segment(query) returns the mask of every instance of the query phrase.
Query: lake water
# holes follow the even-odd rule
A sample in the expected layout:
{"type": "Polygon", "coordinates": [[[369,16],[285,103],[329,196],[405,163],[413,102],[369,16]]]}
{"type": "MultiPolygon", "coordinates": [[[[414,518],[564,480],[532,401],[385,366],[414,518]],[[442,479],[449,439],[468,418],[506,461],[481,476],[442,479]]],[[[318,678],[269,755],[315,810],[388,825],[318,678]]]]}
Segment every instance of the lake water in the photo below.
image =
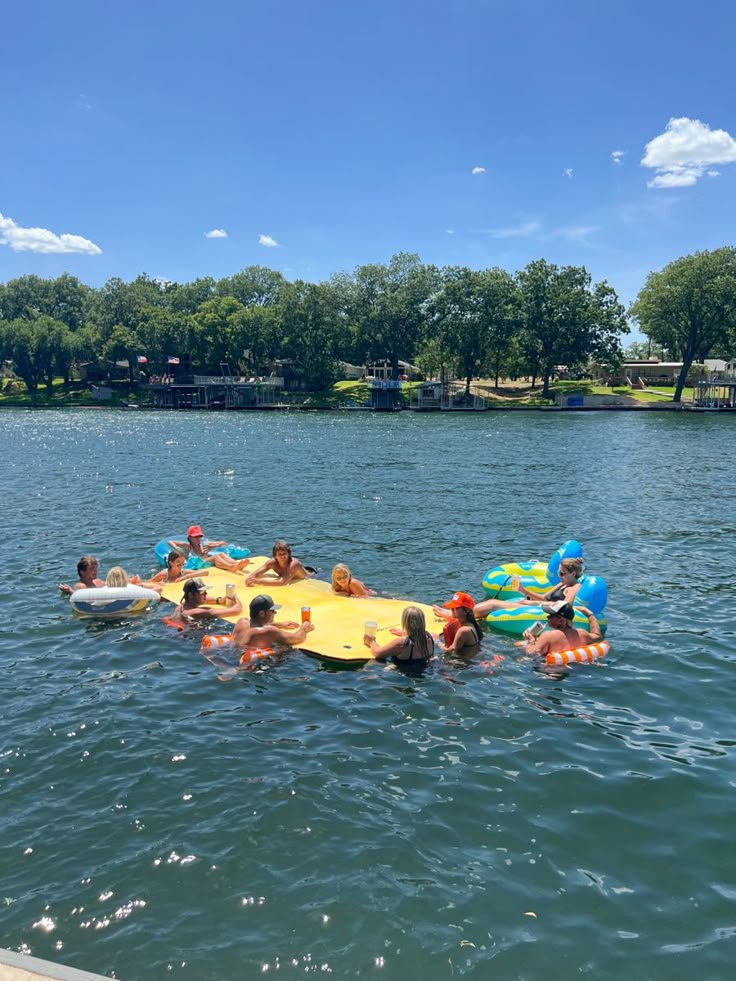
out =
{"type": "Polygon", "coordinates": [[[124,979],[236,979],[261,975],[444,979],[453,978],[731,978],[736,951],[736,850],[733,845],[734,755],[734,570],[736,428],[732,418],[684,413],[487,413],[479,415],[223,414],[11,410],[0,413],[0,487],[5,505],[0,747],[1,945],[124,979]],[[555,680],[536,670],[506,638],[487,636],[482,654],[466,667],[439,664],[418,680],[374,664],[365,670],[337,670],[299,652],[226,684],[198,653],[198,641],[163,626],[160,613],[114,625],[75,620],[54,584],[74,580],[76,559],[85,552],[138,573],[153,570],[152,544],[194,523],[262,554],[281,535],[294,543],[297,556],[327,571],[340,559],[371,586],[392,595],[438,602],[459,587],[479,597],[483,574],[501,561],[545,559],[569,536],[584,542],[588,570],[609,581],[609,658],[555,680]]]}

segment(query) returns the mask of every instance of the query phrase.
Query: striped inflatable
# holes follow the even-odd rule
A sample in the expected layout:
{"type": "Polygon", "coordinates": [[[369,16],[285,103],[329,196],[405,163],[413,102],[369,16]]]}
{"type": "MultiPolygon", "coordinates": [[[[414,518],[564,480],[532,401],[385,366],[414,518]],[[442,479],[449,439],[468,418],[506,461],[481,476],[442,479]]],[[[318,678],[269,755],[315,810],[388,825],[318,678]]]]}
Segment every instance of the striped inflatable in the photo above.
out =
{"type": "Polygon", "coordinates": [[[605,656],[610,651],[610,645],[604,641],[599,642],[575,649],[571,649],[547,654],[545,659],[548,666],[562,666],[577,663],[589,663],[605,656]]]}
{"type": "Polygon", "coordinates": [[[258,660],[263,659],[273,654],[272,649],[252,649],[244,652],[240,658],[240,665],[254,665],[258,660]]]}
{"type": "Polygon", "coordinates": [[[205,635],[202,640],[201,645],[201,652],[209,652],[219,648],[230,646],[231,642],[231,635],[205,635]]]}

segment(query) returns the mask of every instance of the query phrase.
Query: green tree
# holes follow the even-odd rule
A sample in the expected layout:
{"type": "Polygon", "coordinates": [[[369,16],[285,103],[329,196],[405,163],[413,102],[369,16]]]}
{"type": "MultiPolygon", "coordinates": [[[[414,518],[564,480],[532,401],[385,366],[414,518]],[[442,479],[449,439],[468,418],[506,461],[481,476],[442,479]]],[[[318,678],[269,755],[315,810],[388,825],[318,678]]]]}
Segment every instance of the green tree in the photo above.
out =
{"type": "Polygon", "coordinates": [[[256,306],[271,306],[278,303],[286,280],[281,273],[262,266],[255,265],[246,267],[234,275],[220,280],[216,283],[216,292],[221,296],[234,298],[245,307],[256,306]]]}
{"type": "Polygon", "coordinates": [[[244,359],[244,352],[239,343],[239,336],[237,327],[238,317],[243,311],[242,305],[233,297],[215,296],[201,306],[191,319],[192,329],[192,346],[191,353],[193,362],[205,367],[219,375],[221,363],[238,364],[244,359]]]}
{"type": "Polygon", "coordinates": [[[353,274],[353,285],[349,312],[350,318],[358,328],[361,353],[368,358],[388,358],[395,378],[399,376],[399,359],[411,361],[415,356],[425,324],[424,304],[439,286],[439,275],[436,268],[422,264],[417,254],[400,253],[393,256],[389,264],[373,264],[357,267],[353,274]]]}
{"type": "Polygon", "coordinates": [[[40,348],[37,332],[33,321],[23,318],[16,318],[15,320],[0,322],[1,346],[5,357],[13,362],[14,372],[25,382],[33,404],[36,400],[38,387],[45,377],[44,353],[40,348]]]}
{"type": "Polygon", "coordinates": [[[604,282],[591,286],[591,275],[582,267],[569,266],[560,268],[543,260],[535,260],[517,275],[522,303],[523,323],[520,338],[520,347],[529,372],[535,381],[538,373],[543,379],[542,397],[550,398],[549,383],[557,365],[565,365],[569,370],[584,365],[592,356],[603,362],[620,357],[620,336],[629,330],[624,310],[611,287],[604,282]]]}
{"type": "Polygon", "coordinates": [[[140,345],[136,332],[121,324],[114,326],[107,340],[103,346],[103,355],[109,362],[114,362],[127,359],[130,383],[134,383],[134,373],[136,366],[136,358],[140,345]]]}
{"type": "Polygon", "coordinates": [[[733,350],[732,342],[736,331],[736,248],[724,247],[713,251],[703,251],[676,260],[658,272],[650,273],[631,309],[643,332],[653,341],[676,354],[683,361],[672,401],[679,402],[689,372],[694,361],[705,359],[714,348],[733,350]]]}
{"type": "Polygon", "coordinates": [[[310,390],[322,390],[334,382],[338,376],[336,352],[338,328],[334,293],[324,284],[313,284],[298,280],[285,286],[281,304],[281,314],[285,337],[285,349],[301,371],[310,390]]]}

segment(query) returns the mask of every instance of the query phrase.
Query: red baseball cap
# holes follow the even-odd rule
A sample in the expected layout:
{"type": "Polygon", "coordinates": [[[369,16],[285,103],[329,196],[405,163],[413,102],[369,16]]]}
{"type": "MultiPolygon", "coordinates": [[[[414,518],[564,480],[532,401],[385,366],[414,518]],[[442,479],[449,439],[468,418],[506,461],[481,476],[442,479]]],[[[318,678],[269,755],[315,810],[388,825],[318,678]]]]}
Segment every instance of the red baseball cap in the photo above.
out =
{"type": "Polygon", "coordinates": [[[204,533],[200,525],[193,525],[188,528],[187,533],[187,538],[198,537],[204,537],[204,533]]]}
{"type": "Polygon", "coordinates": [[[450,609],[463,608],[474,610],[475,602],[471,595],[464,592],[457,592],[452,596],[451,600],[444,604],[445,607],[450,609]]]}

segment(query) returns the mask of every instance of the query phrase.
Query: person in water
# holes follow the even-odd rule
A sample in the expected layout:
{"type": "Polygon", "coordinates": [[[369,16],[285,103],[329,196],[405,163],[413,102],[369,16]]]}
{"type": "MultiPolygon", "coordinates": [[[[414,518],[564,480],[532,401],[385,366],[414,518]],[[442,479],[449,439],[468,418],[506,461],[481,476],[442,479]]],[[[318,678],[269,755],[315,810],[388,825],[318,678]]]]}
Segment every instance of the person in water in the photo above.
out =
{"type": "Polygon", "coordinates": [[[246,586],[257,585],[284,586],[290,583],[306,579],[309,573],[298,558],[293,557],[291,546],[285,541],[277,539],[272,550],[272,558],[268,560],[246,578],[246,586]],[[267,574],[274,573],[275,577],[267,574]]]}
{"type": "Polygon", "coordinates": [[[472,596],[463,592],[457,592],[443,607],[452,611],[453,617],[445,626],[443,630],[443,636],[445,643],[445,653],[453,653],[467,657],[477,654],[480,649],[482,631],[474,616],[475,603],[472,596]]]}
{"type": "Polygon", "coordinates": [[[291,621],[275,623],[275,613],[280,608],[268,594],[260,594],[253,598],[249,605],[249,618],[243,618],[237,622],[231,636],[231,643],[241,651],[254,650],[271,650],[275,647],[295,647],[304,641],[308,633],[314,630],[314,626],[309,620],[300,624],[291,621]]]}
{"type": "Polygon", "coordinates": [[[64,583],[59,583],[58,589],[65,595],[70,595],[75,591],[79,589],[92,588],[98,588],[105,585],[105,581],[98,578],[99,566],[98,560],[94,556],[86,555],[81,557],[77,564],[77,570],[79,581],[72,587],[64,583]]]}
{"type": "Polygon", "coordinates": [[[209,570],[184,570],[186,559],[185,553],[175,548],[166,555],[166,568],[158,573],[145,583],[146,586],[151,586],[174,583],[192,578],[199,578],[209,575],[209,570]]]}
{"type": "Polygon", "coordinates": [[[339,563],[332,569],[332,588],[333,592],[339,595],[360,597],[364,597],[370,595],[376,595],[375,591],[367,588],[361,581],[352,577],[350,570],[346,564],[339,563]]]}
{"type": "MultiPolygon", "coordinates": [[[[582,575],[583,563],[581,558],[567,558],[560,561],[558,574],[561,582],[552,589],[543,594],[535,594],[519,584],[519,591],[523,598],[511,600],[487,599],[476,604],[473,611],[476,620],[481,620],[494,611],[504,609],[514,609],[522,606],[563,601],[572,604],[581,586],[580,579],[582,575]]],[[[449,614],[441,607],[432,607],[435,614],[448,620],[449,614]]]]}
{"type": "Polygon", "coordinates": [[[535,639],[528,629],[522,636],[528,641],[526,648],[527,654],[544,655],[596,643],[602,639],[601,629],[593,612],[586,607],[578,606],[577,610],[588,617],[588,629],[576,628],[572,625],[575,612],[571,604],[564,602],[557,602],[543,607],[547,615],[548,629],[544,631],[535,639]]]}
{"type": "Polygon", "coordinates": [[[127,573],[121,566],[114,566],[109,571],[105,580],[105,586],[111,588],[123,588],[128,586],[130,581],[127,573]]]}
{"type": "Polygon", "coordinates": [[[187,528],[187,541],[167,541],[171,549],[181,551],[185,556],[185,560],[194,555],[220,569],[230,572],[241,572],[249,563],[249,559],[236,560],[223,552],[211,551],[227,544],[224,540],[205,540],[204,533],[202,527],[196,524],[187,528]]]}
{"type": "Polygon", "coordinates": [[[402,612],[402,629],[397,637],[380,647],[375,637],[364,634],[364,643],[374,659],[381,661],[391,658],[395,664],[402,666],[423,667],[428,663],[434,653],[434,638],[427,630],[423,612],[415,606],[406,606],[402,612]]]}
{"type": "Polygon", "coordinates": [[[169,620],[173,624],[183,624],[189,621],[201,621],[213,618],[238,615],[242,613],[242,605],[239,598],[219,597],[212,599],[208,598],[207,590],[203,581],[199,578],[189,579],[184,583],[182,600],[169,620]]]}

